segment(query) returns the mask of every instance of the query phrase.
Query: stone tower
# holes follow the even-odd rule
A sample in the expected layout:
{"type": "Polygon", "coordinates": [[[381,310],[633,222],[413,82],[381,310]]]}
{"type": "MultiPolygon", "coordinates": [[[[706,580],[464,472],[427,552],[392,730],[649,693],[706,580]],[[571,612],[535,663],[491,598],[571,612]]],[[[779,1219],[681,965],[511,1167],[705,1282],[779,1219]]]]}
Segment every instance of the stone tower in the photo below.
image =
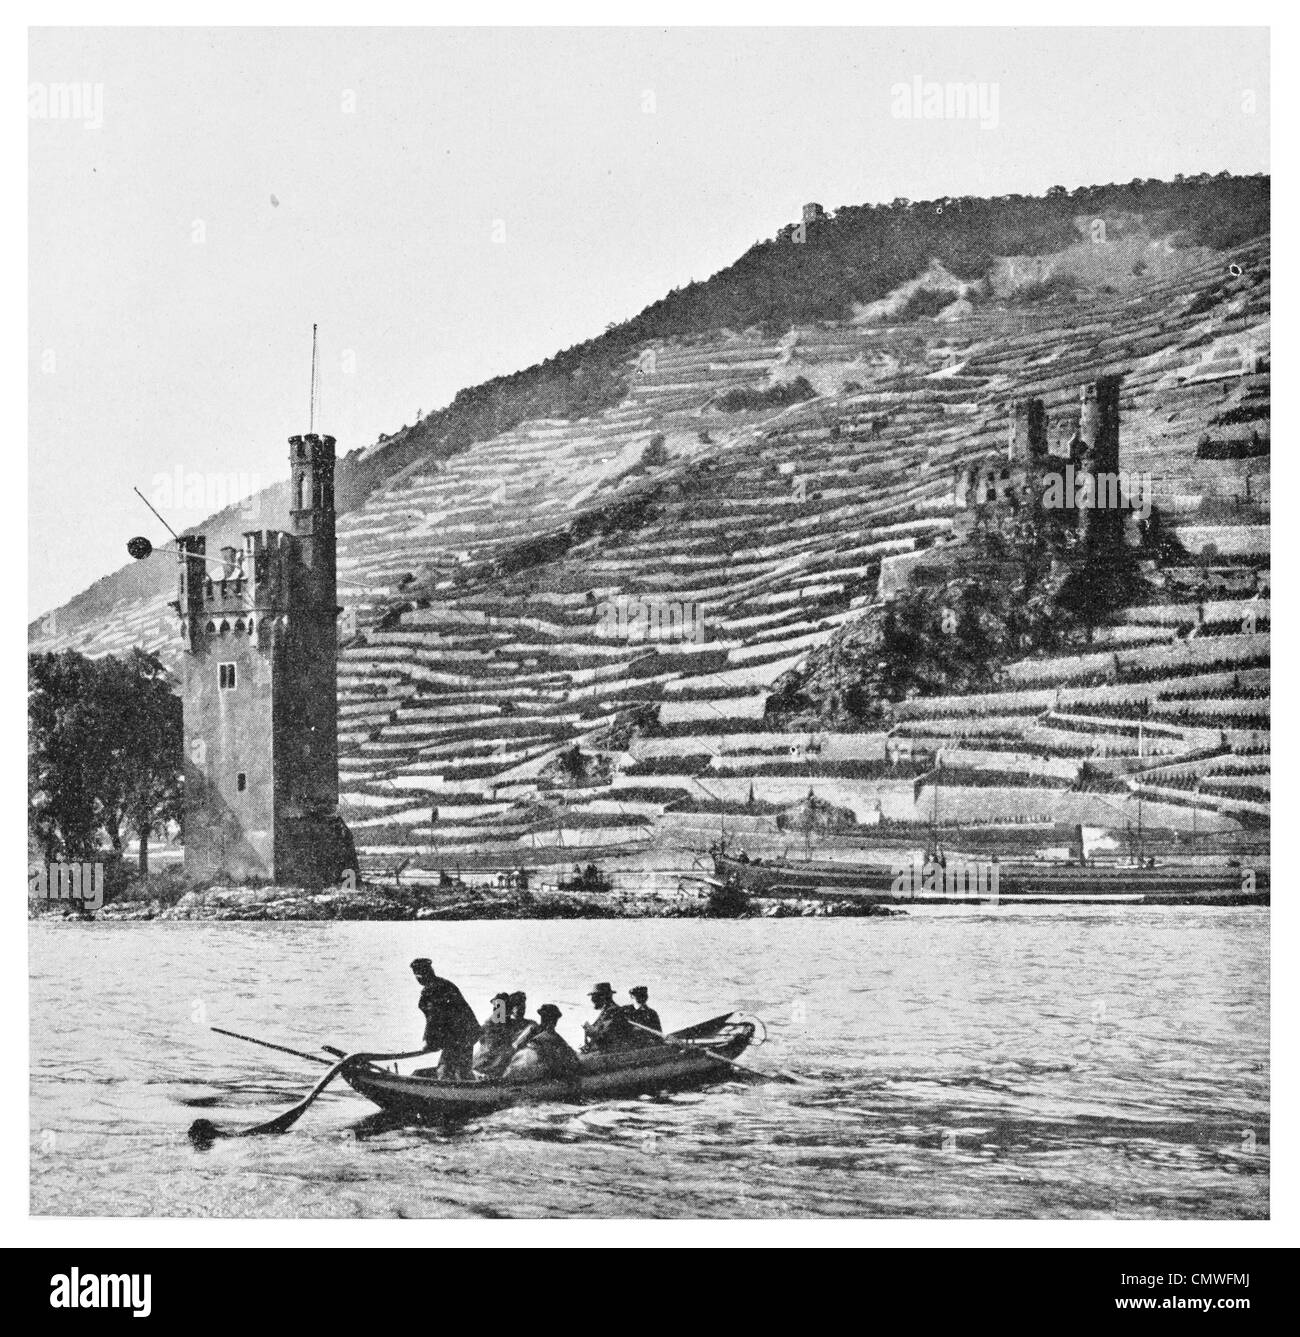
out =
{"type": "Polygon", "coordinates": [[[1080,417],[1078,433],[1082,450],[1082,465],[1096,481],[1097,506],[1081,512],[1080,521],[1085,540],[1094,552],[1112,553],[1123,547],[1125,518],[1118,496],[1108,482],[1118,479],[1121,375],[1107,375],[1082,386],[1080,394],[1080,417]]]}
{"type": "Polygon", "coordinates": [[[1045,404],[1041,398],[1031,397],[1015,401],[1011,407],[1011,417],[1008,450],[1008,457],[1012,462],[1026,468],[1041,467],[1042,458],[1048,454],[1048,428],[1045,404]]]}
{"type": "Polygon", "coordinates": [[[178,608],[184,645],[185,807],[185,873],[200,880],[263,879],[284,885],[335,886],[356,863],[349,834],[338,815],[334,438],[311,434],[290,438],[291,532],[245,532],[243,549],[222,548],[220,563],[207,561],[203,535],[182,537],[178,608]]]}

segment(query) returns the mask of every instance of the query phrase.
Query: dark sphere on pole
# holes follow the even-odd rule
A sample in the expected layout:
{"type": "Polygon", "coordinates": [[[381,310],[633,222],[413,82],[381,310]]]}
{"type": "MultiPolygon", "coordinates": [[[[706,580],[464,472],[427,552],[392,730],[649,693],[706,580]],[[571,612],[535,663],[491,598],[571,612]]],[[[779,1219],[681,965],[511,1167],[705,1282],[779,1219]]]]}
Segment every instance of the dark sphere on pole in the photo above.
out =
{"type": "Polygon", "coordinates": [[[151,542],[145,537],[136,536],[130,539],[127,544],[127,550],[130,556],[138,561],[150,556],[153,550],[151,542]]]}

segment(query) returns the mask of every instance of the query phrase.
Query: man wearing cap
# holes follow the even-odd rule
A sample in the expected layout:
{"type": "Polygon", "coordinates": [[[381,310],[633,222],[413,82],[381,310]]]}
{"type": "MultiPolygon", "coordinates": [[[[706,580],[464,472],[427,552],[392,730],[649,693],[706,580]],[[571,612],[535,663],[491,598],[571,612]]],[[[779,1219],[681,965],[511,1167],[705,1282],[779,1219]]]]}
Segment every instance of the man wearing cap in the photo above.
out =
{"type": "Polygon", "coordinates": [[[474,1046],[481,1033],[479,1022],[460,990],[451,981],[437,976],[429,959],[419,958],[411,962],[411,970],[422,987],[418,1007],[425,1017],[424,1045],[425,1051],[441,1051],[436,1074],[442,1080],[467,1080],[471,1078],[474,1046]]]}
{"type": "Polygon", "coordinates": [[[503,990],[492,997],[492,1012],[481,1028],[473,1064],[474,1073],[481,1076],[498,1076],[513,1055],[513,1040],[517,1032],[510,1018],[509,1001],[511,996],[503,990]]]}
{"type": "Polygon", "coordinates": [[[581,1062],[577,1054],[555,1029],[562,1013],[556,1005],[548,1003],[539,1007],[539,1021],[531,1024],[515,1043],[515,1054],[502,1077],[503,1081],[520,1083],[552,1077],[575,1077],[581,1070],[581,1062]]]}
{"type": "Polygon", "coordinates": [[[629,1023],[625,1010],[614,1002],[614,993],[609,982],[601,982],[594,986],[588,997],[597,1011],[596,1020],[584,1024],[585,1035],[584,1052],[604,1052],[639,1047],[641,1036],[629,1023]]]}
{"type": "MultiPolygon", "coordinates": [[[[662,1034],[662,1025],[657,1011],[648,1006],[648,988],[644,986],[635,986],[628,991],[634,1003],[624,1009],[629,1021],[650,1031],[662,1034]]],[[[638,1032],[644,1041],[655,1042],[643,1032],[638,1032]]]]}

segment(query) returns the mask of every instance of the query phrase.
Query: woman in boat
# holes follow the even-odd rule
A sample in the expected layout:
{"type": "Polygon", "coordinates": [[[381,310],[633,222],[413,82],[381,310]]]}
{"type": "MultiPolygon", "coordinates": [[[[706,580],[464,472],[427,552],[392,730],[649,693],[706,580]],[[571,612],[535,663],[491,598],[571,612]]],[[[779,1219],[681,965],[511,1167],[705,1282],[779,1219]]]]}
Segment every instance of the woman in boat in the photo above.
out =
{"type": "Polygon", "coordinates": [[[482,1025],[472,1069],[477,1077],[498,1077],[513,1056],[513,1041],[517,1033],[516,1027],[510,1017],[509,1001],[512,996],[502,990],[492,997],[492,1011],[488,1019],[482,1025]]]}
{"type": "Polygon", "coordinates": [[[539,1007],[539,1020],[514,1043],[516,1051],[501,1079],[511,1084],[577,1076],[581,1069],[581,1063],[577,1054],[557,1032],[555,1028],[562,1014],[556,1005],[547,1003],[539,1007]]]}
{"type": "Polygon", "coordinates": [[[527,1000],[525,992],[520,991],[509,994],[507,1002],[508,1027],[512,1044],[532,1028],[536,1026],[537,1022],[527,1017],[527,1000]]]}
{"type": "Polygon", "coordinates": [[[662,1035],[662,1025],[658,1012],[648,1005],[648,988],[642,984],[631,988],[628,993],[633,1000],[633,1004],[626,1007],[625,1012],[629,1020],[639,1027],[644,1029],[637,1032],[642,1038],[641,1042],[652,1044],[661,1042],[645,1034],[646,1030],[662,1035]]]}

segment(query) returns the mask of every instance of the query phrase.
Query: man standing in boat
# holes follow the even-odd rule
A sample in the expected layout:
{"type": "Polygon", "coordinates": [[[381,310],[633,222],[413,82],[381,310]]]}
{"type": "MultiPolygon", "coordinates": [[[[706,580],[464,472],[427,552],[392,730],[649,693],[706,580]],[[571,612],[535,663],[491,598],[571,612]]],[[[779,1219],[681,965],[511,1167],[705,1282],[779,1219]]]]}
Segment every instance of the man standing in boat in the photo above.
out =
{"type": "Polygon", "coordinates": [[[429,959],[420,957],[411,963],[411,969],[422,989],[418,1005],[426,1020],[423,1042],[426,1052],[441,1051],[437,1071],[441,1080],[467,1080],[471,1078],[474,1046],[481,1033],[479,1022],[460,990],[450,981],[437,976],[429,959]]]}
{"type": "MultiPolygon", "coordinates": [[[[648,1006],[648,988],[644,986],[635,986],[628,991],[634,1003],[624,1009],[630,1022],[662,1035],[662,1025],[657,1011],[648,1006]]],[[[649,1037],[639,1032],[647,1042],[649,1037]]]]}
{"type": "Polygon", "coordinates": [[[622,1006],[615,1003],[612,987],[608,982],[601,982],[594,986],[588,997],[597,1011],[596,1020],[583,1024],[586,1035],[583,1052],[604,1052],[638,1047],[643,1036],[629,1024],[627,1013],[622,1006]]]}
{"type": "Polygon", "coordinates": [[[562,1013],[556,1005],[547,1003],[539,1007],[539,1021],[531,1024],[515,1043],[516,1052],[503,1076],[503,1081],[520,1083],[552,1077],[573,1077],[581,1071],[581,1063],[577,1054],[555,1029],[562,1013]]]}

